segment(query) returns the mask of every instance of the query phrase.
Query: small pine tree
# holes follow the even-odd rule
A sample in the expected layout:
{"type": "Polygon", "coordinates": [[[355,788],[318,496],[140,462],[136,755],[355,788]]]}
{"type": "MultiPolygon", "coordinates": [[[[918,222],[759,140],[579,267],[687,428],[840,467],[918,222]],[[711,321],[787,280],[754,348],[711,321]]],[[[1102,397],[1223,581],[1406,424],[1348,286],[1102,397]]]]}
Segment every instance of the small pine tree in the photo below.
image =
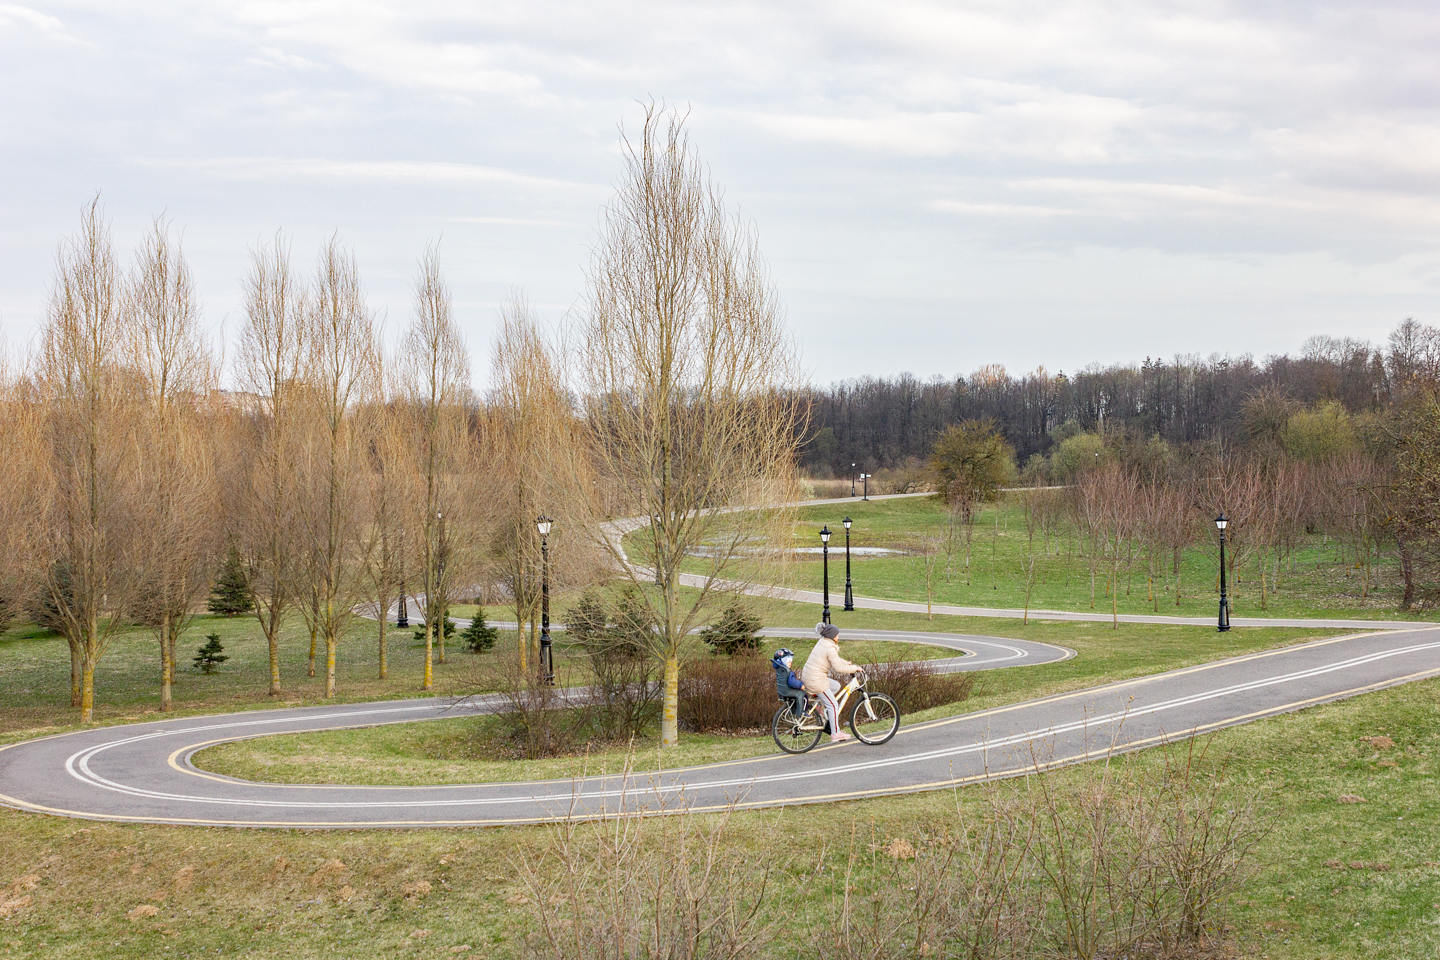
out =
{"type": "Polygon", "coordinates": [[[486,625],[484,610],[482,606],[477,611],[470,624],[460,635],[470,652],[477,654],[491,649],[494,645],[498,637],[498,631],[494,628],[486,625]]]}
{"type": "MultiPolygon", "coordinates": [[[[448,607],[443,613],[441,621],[444,639],[449,642],[456,630],[455,622],[448,617],[448,607]]],[[[423,642],[425,637],[423,620],[421,626],[414,630],[413,635],[415,640],[423,642]]]]}
{"type": "Polygon", "coordinates": [[[249,612],[253,604],[253,598],[246,573],[238,550],[232,545],[228,550],[216,579],[212,593],[207,605],[212,613],[225,616],[233,616],[249,612]]]}
{"type": "Polygon", "coordinates": [[[197,649],[197,655],[192,659],[196,669],[205,674],[213,674],[218,666],[230,658],[223,651],[223,645],[218,634],[212,633],[206,635],[206,643],[197,649]]]}
{"type": "Polygon", "coordinates": [[[733,656],[740,653],[749,653],[758,649],[761,642],[757,632],[761,626],[761,621],[742,606],[732,605],[723,610],[716,622],[700,631],[701,638],[712,647],[712,653],[733,656]]]}
{"type": "Polygon", "coordinates": [[[570,641],[582,645],[601,642],[606,636],[609,615],[604,602],[596,592],[587,590],[575,605],[567,610],[565,617],[565,629],[570,641]]]}

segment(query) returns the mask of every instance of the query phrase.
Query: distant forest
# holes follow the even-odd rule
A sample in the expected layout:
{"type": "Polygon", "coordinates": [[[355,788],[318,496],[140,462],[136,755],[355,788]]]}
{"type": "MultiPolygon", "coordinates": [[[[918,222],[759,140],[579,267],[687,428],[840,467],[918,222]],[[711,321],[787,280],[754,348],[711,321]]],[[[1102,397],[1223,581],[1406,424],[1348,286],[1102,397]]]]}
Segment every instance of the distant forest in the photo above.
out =
{"type": "Polygon", "coordinates": [[[1258,396],[1277,398],[1305,407],[1337,403],[1353,416],[1384,411],[1413,381],[1440,382],[1440,329],[1407,319],[1393,331],[1383,346],[1351,338],[1312,337],[1304,343],[1299,355],[1218,357],[1179,356],[1170,361],[1150,359],[1139,365],[1092,365],[1074,374],[1039,369],[1016,378],[999,365],[984,366],[968,376],[922,381],[907,373],[890,378],[862,377],[813,390],[810,432],[801,454],[801,469],[816,477],[848,477],[851,466],[868,473],[902,466],[927,457],[944,427],[966,420],[991,420],[1015,450],[1019,465],[1076,433],[1118,434],[1141,440],[1158,437],[1180,448],[1244,438],[1246,402],[1258,396]]]}

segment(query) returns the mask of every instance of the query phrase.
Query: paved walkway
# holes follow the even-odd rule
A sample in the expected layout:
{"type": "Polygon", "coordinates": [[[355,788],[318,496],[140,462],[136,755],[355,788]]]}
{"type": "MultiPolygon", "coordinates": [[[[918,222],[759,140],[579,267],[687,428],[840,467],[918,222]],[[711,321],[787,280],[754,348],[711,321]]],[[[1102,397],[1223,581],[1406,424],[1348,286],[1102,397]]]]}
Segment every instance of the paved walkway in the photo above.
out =
{"type": "MultiPolygon", "coordinates": [[[[497,709],[498,698],[434,699],[257,711],[89,729],[0,747],[0,803],[24,810],[98,820],[247,827],[336,828],[502,825],[630,814],[804,804],[936,789],[1012,776],[1112,755],[1440,674],[1440,626],[1399,622],[1247,618],[1234,623],[1370,630],[920,724],[904,724],[896,738],[878,748],[851,743],[823,746],[798,758],[779,754],[673,770],[559,780],[443,786],[353,786],[257,784],[195,769],[191,757],[203,747],[240,739],[450,717],[497,709]]],[[[1021,640],[916,632],[867,631],[867,636],[941,645],[965,654],[936,662],[944,670],[989,669],[1061,661],[1074,654],[1064,648],[1021,640]]],[[[937,605],[936,612],[976,616],[1019,616],[1022,612],[937,605]]],[[[861,597],[857,606],[914,612],[924,605],[861,597]]],[[[1047,619],[1106,620],[1104,615],[1054,611],[1030,612],[1047,619]]],[[[1209,619],[1127,616],[1127,622],[1209,624],[1209,619]]],[[[815,592],[789,590],[781,595],[818,604],[815,592]]],[[[769,636],[809,637],[806,630],[771,630],[769,636]]]]}
{"type": "MultiPolygon", "coordinates": [[[[199,771],[190,762],[197,749],[235,739],[439,718],[495,708],[494,697],[461,702],[423,700],[252,712],[91,729],[0,748],[0,802],[24,810],[93,819],[225,826],[332,828],[502,825],[624,814],[814,803],[935,789],[1013,776],[1182,738],[1409,681],[1440,675],[1440,628],[1431,627],[1333,638],[901,728],[900,734],[884,746],[826,745],[798,758],[779,754],[663,772],[549,781],[418,787],[291,785],[253,783],[199,771]]],[[[1026,644],[1009,640],[1023,651],[1009,663],[1033,662],[1026,644]]],[[[1034,659],[1065,656],[1064,650],[1034,652],[1034,659]]],[[[965,638],[949,637],[945,645],[968,646],[965,638]]]]}

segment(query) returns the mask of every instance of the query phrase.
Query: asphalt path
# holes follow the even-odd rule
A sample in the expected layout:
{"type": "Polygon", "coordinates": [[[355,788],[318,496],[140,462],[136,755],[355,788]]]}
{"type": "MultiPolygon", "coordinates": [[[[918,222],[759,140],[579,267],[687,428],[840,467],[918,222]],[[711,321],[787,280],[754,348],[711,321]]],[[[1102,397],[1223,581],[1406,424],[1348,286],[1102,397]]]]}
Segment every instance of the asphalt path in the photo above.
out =
{"type": "MultiPolygon", "coordinates": [[[[195,752],[211,745],[246,738],[441,718],[496,708],[495,697],[458,701],[434,699],[257,711],[89,729],[0,748],[0,802],[24,810],[102,820],[247,827],[334,828],[504,825],[589,817],[814,803],[935,789],[1014,776],[1136,749],[1440,674],[1440,629],[1434,626],[1336,637],[958,716],[905,726],[887,745],[827,744],[799,757],[779,754],[681,769],[560,780],[444,786],[344,786],[253,783],[200,771],[190,762],[195,752]]],[[[914,634],[909,638],[964,649],[972,654],[950,662],[953,669],[1010,666],[1064,659],[1068,650],[1008,639],[986,649],[974,638],[914,634]]]]}

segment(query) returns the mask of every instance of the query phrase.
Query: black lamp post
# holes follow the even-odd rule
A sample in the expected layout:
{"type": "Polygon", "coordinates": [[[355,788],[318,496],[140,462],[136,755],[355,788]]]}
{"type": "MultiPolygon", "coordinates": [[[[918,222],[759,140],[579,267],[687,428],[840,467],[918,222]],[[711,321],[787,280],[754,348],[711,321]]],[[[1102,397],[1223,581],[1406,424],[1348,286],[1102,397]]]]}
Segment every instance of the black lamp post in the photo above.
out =
{"type": "Polygon", "coordinates": [[[444,639],[444,629],[448,614],[445,604],[447,594],[445,580],[445,568],[447,557],[447,545],[445,533],[445,520],[442,511],[436,511],[438,530],[437,538],[435,587],[439,595],[441,605],[438,609],[438,616],[431,615],[437,598],[427,596],[425,602],[426,617],[432,622],[432,633],[439,639],[443,663],[444,639]]]}
{"type": "Polygon", "coordinates": [[[543,681],[547,684],[554,684],[552,644],[549,629],[548,545],[548,537],[553,521],[550,517],[542,514],[536,520],[537,529],[542,539],[542,618],[540,642],[540,663],[543,681]]]}
{"type": "Polygon", "coordinates": [[[867,473],[862,473],[860,477],[862,481],[862,486],[863,494],[862,499],[868,501],[868,480],[871,475],[867,473]]]}
{"type": "Polygon", "coordinates": [[[856,465],[853,461],[851,467],[852,487],[850,496],[853,497],[856,495],[856,478],[855,469],[856,465]]]}
{"type": "Polygon", "coordinates": [[[846,563],[846,574],[843,610],[848,612],[854,610],[851,574],[850,541],[850,533],[853,520],[847,516],[842,521],[846,535],[846,547],[845,551],[846,563]]]}
{"type": "Polygon", "coordinates": [[[829,624],[831,621],[829,598],[828,573],[828,545],[831,535],[828,525],[823,527],[819,534],[822,543],[823,594],[822,622],[829,624]]]}
{"type": "Polygon", "coordinates": [[[1220,564],[1220,591],[1218,617],[1218,631],[1226,631],[1230,629],[1226,576],[1225,549],[1225,533],[1228,525],[1228,521],[1223,512],[1214,520],[1219,534],[1220,564]]]}
{"type": "Polygon", "coordinates": [[[400,583],[400,593],[396,624],[397,628],[408,628],[408,618],[404,569],[404,532],[402,528],[399,532],[401,562],[400,583]]]}

